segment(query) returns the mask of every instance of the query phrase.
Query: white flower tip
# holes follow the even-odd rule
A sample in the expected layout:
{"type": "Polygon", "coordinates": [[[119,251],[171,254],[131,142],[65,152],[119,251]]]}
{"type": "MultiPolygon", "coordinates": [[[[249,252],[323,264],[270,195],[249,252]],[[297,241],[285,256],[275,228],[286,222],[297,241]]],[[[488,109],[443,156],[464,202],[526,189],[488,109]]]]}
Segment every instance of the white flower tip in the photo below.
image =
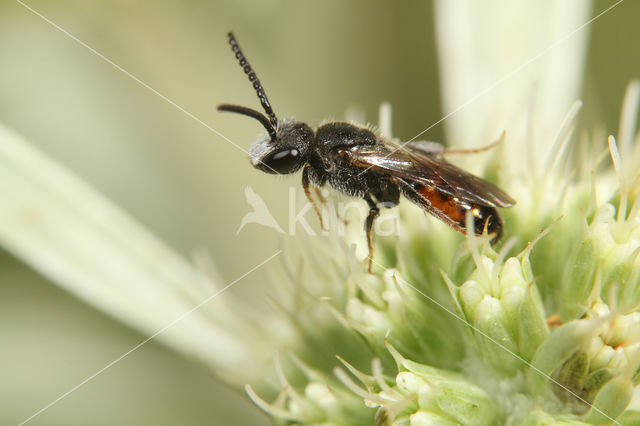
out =
{"type": "Polygon", "coordinates": [[[620,146],[622,153],[626,156],[631,153],[634,137],[634,133],[636,129],[638,110],[640,106],[640,80],[632,80],[628,85],[624,97],[619,125],[619,134],[620,146]]]}
{"type": "Polygon", "coordinates": [[[619,183],[619,194],[620,200],[618,210],[618,222],[623,221],[626,216],[627,204],[627,188],[621,156],[614,136],[609,134],[608,140],[608,144],[613,164],[619,183]]]}
{"type": "MultiPolygon", "coordinates": [[[[349,371],[366,385],[367,383],[367,376],[352,365],[339,355],[336,354],[335,356],[349,371]]],[[[334,371],[335,373],[338,368],[340,367],[336,367],[335,366],[334,371]]]]}
{"type": "Polygon", "coordinates": [[[386,138],[392,138],[392,110],[390,102],[381,102],[379,109],[379,114],[378,123],[379,131],[382,136],[386,138]]]}
{"type": "Polygon", "coordinates": [[[288,387],[290,386],[283,369],[280,354],[277,350],[274,353],[274,364],[276,372],[277,377],[282,387],[288,387]]]}
{"type": "Polygon", "coordinates": [[[386,402],[376,394],[375,394],[357,385],[348,375],[344,370],[339,367],[333,367],[334,374],[342,384],[354,393],[362,398],[372,402],[378,405],[382,405],[386,402]]]}
{"type": "Polygon", "coordinates": [[[621,164],[622,166],[620,154],[617,146],[615,137],[613,135],[609,135],[607,139],[609,148],[614,166],[616,170],[621,169],[621,164]]]}
{"type": "Polygon", "coordinates": [[[270,404],[258,396],[248,383],[245,387],[245,391],[251,400],[261,409],[272,416],[284,418],[292,420],[300,421],[303,420],[293,415],[285,409],[278,407],[273,404],[270,404]]]}
{"type": "Polygon", "coordinates": [[[543,171],[542,176],[551,176],[553,170],[560,159],[567,150],[567,148],[571,139],[570,136],[575,125],[576,118],[582,106],[582,102],[580,100],[576,100],[571,106],[566,114],[560,127],[557,133],[553,144],[546,157],[542,171],[543,171]]]}
{"type": "Polygon", "coordinates": [[[528,259],[532,249],[542,238],[548,234],[551,230],[564,216],[561,215],[556,219],[549,225],[538,234],[532,241],[528,243],[527,247],[516,257],[518,257],[524,260],[528,259]]]}
{"type": "Polygon", "coordinates": [[[404,366],[404,363],[406,360],[399,352],[389,341],[387,338],[384,338],[384,343],[387,349],[390,353],[394,359],[396,363],[399,368],[404,366]]]}

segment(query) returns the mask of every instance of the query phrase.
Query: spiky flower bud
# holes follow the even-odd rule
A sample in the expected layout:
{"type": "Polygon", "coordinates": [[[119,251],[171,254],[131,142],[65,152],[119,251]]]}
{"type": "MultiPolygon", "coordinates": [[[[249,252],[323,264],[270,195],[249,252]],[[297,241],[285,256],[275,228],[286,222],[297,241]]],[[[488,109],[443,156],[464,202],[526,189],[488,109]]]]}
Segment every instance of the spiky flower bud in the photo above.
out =
{"type": "Polygon", "coordinates": [[[547,335],[548,329],[545,320],[545,313],[536,287],[533,281],[526,282],[525,275],[531,279],[533,273],[525,266],[524,272],[522,261],[515,257],[508,259],[502,267],[498,262],[483,255],[478,267],[467,281],[458,288],[450,282],[449,286],[458,302],[464,316],[472,328],[474,337],[481,356],[496,370],[507,376],[512,375],[523,368],[523,360],[529,361],[537,348],[547,335]]]}

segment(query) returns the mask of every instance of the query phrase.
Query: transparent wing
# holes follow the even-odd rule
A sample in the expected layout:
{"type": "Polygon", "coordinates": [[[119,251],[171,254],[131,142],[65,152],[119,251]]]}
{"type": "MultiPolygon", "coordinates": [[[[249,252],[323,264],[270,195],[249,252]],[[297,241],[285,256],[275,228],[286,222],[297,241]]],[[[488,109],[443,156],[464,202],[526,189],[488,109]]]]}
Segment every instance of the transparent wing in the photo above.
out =
{"type": "Polygon", "coordinates": [[[440,192],[470,203],[493,207],[512,207],[516,202],[511,197],[495,185],[485,180],[471,174],[449,163],[419,146],[408,144],[400,149],[391,146],[389,151],[382,150],[378,147],[355,147],[346,151],[355,166],[386,172],[393,176],[412,182],[436,189],[440,192]]]}

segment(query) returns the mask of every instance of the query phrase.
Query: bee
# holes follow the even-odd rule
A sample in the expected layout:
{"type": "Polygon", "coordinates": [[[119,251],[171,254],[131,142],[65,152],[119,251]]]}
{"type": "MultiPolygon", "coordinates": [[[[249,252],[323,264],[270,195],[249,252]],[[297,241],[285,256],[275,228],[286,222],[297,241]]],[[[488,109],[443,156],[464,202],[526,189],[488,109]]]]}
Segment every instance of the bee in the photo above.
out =
{"type": "MultiPolygon", "coordinates": [[[[361,198],[368,204],[369,212],[364,224],[369,252],[367,259],[370,273],[373,259],[373,226],[381,207],[397,207],[401,195],[441,220],[457,231],[466,234],[466,216],[469,211],[473,218],[473,233],[479,235],[485,232],[492,235],[492,244],[502,237],[503,224],[496,208],[512,207],[516,202],[500,188],[449,163],[442,158],[443,149],[438,145],[421,142],[413,142],[399,146],[368,128],[345,122],[329,122],[314,129],[304,122],[293,119],[278,119],[256,74],[246,59],[233,34],[229,31],[228,39],[235,56],[255,89],[265,114],[244,106],[225,104],[217,106],[218,110],[236,113],[257,119],[267,132],[250,147],[249,156],[252,165],[259,170],[273,174],[292,174],[302,169],[302,187],[323,225],[319,207],[311,195],[311,187],[317,189],[327,184],[346,195],[361,198]]],[[[322,203],[321,192],[316,191],[322,203]]]]}

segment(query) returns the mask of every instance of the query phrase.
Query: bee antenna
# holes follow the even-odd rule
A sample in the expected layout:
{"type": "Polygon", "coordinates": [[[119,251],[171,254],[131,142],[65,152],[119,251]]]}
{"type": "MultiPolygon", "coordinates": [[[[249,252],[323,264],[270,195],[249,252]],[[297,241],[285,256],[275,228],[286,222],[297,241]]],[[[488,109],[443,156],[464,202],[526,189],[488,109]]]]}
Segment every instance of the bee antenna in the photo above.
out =
{"type": "Polygon", "coordinates": [[[269,118],[260,112],[250,108],[237,105],[226,104],[222,104],[217,107],[218,111],[223,111],[232,112],[251,117],[257,119],[265,128],[269,134],[272,141],[276,141],[276,131],[269,118]]]}
{"type": "MultiPolygon", "coordinates": [[[[265,92],[255,72],[250,65],[239,46],[234,35],[230,30],[227,35],[232,49],[241,66],[251,82],[252,82],[262,106],[268,117],[272,128],[277,128],[277,118],[273,110],[265,92]]],[[[255,118],[258,118],[254,115],[249,115],[255,118]]]]}

